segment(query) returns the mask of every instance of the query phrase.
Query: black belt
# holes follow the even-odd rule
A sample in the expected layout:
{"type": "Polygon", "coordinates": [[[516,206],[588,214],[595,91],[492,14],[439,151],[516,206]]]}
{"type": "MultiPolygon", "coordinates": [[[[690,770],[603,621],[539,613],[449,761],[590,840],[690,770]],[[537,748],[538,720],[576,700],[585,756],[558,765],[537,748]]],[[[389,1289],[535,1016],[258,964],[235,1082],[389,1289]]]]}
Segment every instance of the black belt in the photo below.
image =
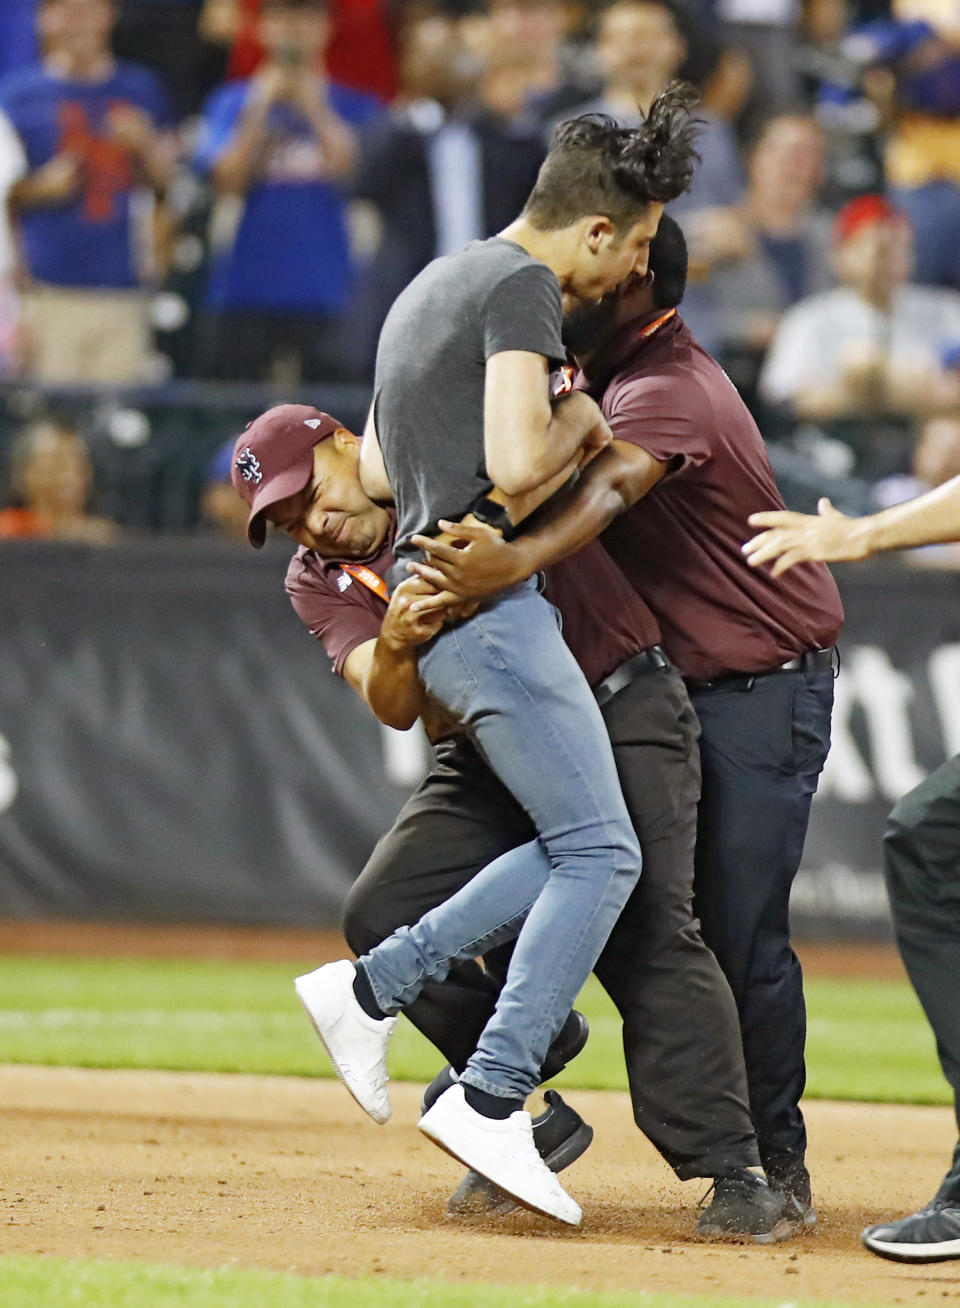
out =
{"type": "Polygon", "coordinates": [[[671,664],[661,647],[655,645],[639,652],[621,665],[598,685],[593,690],[598,705],[602,706],[645,673],[652,670],[670,668],[671,664]]]}
{"type": "Polygon", "coordinates": [[[787,672],[819,673],[825,671],[836,671],[839,666],[839,656],[835,646],[826,648],[806,651],[776,667],[755,673],[736,672],[722,675],[710,680],[685,679],[686,688],[694,693],[721,689],[749,691],[758,679],[787,672]]]}

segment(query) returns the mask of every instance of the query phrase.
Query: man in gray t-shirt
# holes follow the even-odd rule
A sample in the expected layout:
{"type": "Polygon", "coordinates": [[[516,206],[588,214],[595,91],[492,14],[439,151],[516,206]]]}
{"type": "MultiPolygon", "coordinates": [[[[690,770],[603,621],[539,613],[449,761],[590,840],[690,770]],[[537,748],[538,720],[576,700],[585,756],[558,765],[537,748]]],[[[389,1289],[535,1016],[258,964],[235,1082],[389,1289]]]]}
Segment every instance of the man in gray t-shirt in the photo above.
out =
{"type": "MultiPolygon", "coordinates": [[[[529,814],[540,838],[490,864],[453,897],[352,964],[335,963],[298,979],[298,991],[342,1079],[376,1121],[389,1117],[385,1056],[395,1014],[416,997],[426,980],[444,977],[452,961],[471,958],[515,937],[512,963],[496,1009],[461,1077],[420,1119],[424,1134],[528,1206],[575,1225],[581,1211],[537,1154],[523,1100],[535,1089],[547,1047],[561,1028],[640,872],[640,858],[599,709],[559,632],[555,613],[531,578],[424,645],[417,664],[425,690],[464,726],[497,775],[529,814]]],[[[633,272],[644,273],[664,203],[682,193],[693,175],[693,134],[687,89],[677,86],[660,96],[639,128],[621,129],[610,120],[586,117],[560,128],[523,213],[498,236],[436,261],[417,276],[389,313],[379,346],[374,400],[361,455],[361,481],[368,496],[397,501],[400,558],[410,557],[412,532],[436,533],[442,520],[467,513],[510,526],[490,498],[522,497],[521,514],[605,446],[611,435],[593,400],[577,391],[551,404],[549,374],[562,352],[559,333],[562,305],[597,299],[633,272]]]]}
{"type": "MultiPolygon", "coordinates": [[[[385,320],[378,349],[375,388],[376,429],[397,504],[403,506],[398,526],[396,554],[404,560],[414,554],[408,540],[413,533],[436,534],[438,518],[460,520],[492,486],[484,465],[484,395],[487,359],[504,352],[525,351],[544,357],[548,368],[563,363],[567,355],[561,339],[562,303],[559,282],[549,267],[517,244],[500,237],[471,243],[458,253],[435,260],[398,297],[385,320]]],[[[408,574],[400,570],[395,582],[408,574]]]]}

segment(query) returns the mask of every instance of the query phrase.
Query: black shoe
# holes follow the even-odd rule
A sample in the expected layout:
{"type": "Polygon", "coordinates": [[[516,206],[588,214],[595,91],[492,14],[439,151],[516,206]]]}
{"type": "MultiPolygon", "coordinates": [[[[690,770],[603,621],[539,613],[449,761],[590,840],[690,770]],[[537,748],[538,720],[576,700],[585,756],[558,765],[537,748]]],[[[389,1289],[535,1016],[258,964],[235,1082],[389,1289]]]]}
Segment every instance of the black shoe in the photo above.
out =
{"type": "Polygon", "coordinates": [[[428,1085],[423,1092],[420,1108],[421,1117],[427,1112],[445,1091],[458,1081],[458,1076],[451,1064],[446,1064],[428,1085]]]}
{"type": "Polygon", "coordinates": [[[860,1240],[866,1249],[881,1257],[904,1263],[925,1263],[960,1258],[960,1202],[937,1197],[922,1210],[893,1223],[872,1226],[861,1232],[860,1240]]]}
{"type": "Polygon", "coordinates": [[[792,1197],[773,1189],[764,1178],[745,1168],[738,1168],[715,1178],[712,1189],[712,1199],[697,1223],[696,1234],[703,1237],[729,1239],[749,1239],[758,1243],[770,1243],[786,1239],[802,1228],[802,1221],[798,1207],[792,1197]]]}
{"type": "Polygon", "coordinates": [[[793,1156],[782,1160],[768,1160],[764,1169],[771,1188],[792,1198],[795,1202],[805,1228],[811,1228],[817,1224],[817,1215],[812,1202],[811,1182],[809,1174],[802,1157],[793,1156]]]}
{"type": "MultiPolygon", "coordinates": [[[[553,1172],[559,1172],[570,1165],[584,1153],[593,1139],[593,1128],[553,1090],[547,1090],[543,1093],[547,1104],[546,1110],[532,1121],[534,1142],[541,1156],[553,1172]]],[[[514,1211],[518,1205],[512,1197],[475,1171],[470,1170],[447,1203],[447,1212],[459,1215],[470,1213],[505,1214],[514,1211]]]]}
{"type": "MultiPolygon", "coordinates": [[[[586,1018],[576,1010],[572,1010],[559,1034],[548,1050],[542,1069],[542,1080],[547,1081],[560,1073],[567,1064],[581,1052],[587,1042],[589,1027],[586,1018]]],[[[425,1114],[448,1088],[458,1080],[457,1075],[452,1066],[448,1063],[426,1088],[421,1099],[421,1115],[425,1114]]]]}
{"type": "Polygon", "coordinates": [[[541,1069],[541,1082],[547,1082],[556,1076],[583,1050],[589,1035],[589,1026],[586,1018],[576,1010],[572,1010],[558,1035],[549,1047],[541,1069]]]}

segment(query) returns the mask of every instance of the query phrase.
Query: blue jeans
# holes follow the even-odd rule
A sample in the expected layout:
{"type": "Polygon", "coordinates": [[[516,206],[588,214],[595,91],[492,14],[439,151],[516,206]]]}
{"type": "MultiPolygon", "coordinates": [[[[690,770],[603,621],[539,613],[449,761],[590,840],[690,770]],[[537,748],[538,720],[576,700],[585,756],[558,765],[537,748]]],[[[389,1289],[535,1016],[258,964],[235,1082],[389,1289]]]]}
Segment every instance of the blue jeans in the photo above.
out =
{"type": "Polygon", "coordinates": [[[517,939],[509,972],[495,1011],[461,1077],[464,1082],[501,1097],[524,1098],[539,1084],[540,1065],[553,1038],[559,1031],[638,878],[641,865],[640,851],[623,799],[607,732],[592,693],[560,634],[556,613],[531,581],[509,591],[465,623],[442,632],[419,658],[420,673],[428,692],[462,722],[498,777],[530,815],[539,838],[496,859],[447,902],[426,914],[415,926],[401,928],[361,959],[379,1005],[390,1013],[415,1000],[426,980],[443,980],[452,962],[472,959],[509,939],[517,939]]]}

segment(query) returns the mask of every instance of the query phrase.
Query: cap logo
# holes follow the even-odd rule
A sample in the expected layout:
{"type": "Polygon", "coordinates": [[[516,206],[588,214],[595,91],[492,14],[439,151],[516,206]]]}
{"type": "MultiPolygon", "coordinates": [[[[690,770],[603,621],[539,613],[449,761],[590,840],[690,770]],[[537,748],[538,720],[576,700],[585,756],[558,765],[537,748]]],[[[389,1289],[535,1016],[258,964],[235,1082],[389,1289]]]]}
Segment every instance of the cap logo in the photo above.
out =
{"type": "Polygon", "coordinates": [[[237,457],[235,467],[245,481],[258,483],[263,479],[259,461],[248,445],[240,453],[237,457]]]}
{"type": "Polygon", "coordinates": [[[312,418],[304,420],[304,424],[315,430],[323,424],[323,419],[317,418],[312,418]]]}

